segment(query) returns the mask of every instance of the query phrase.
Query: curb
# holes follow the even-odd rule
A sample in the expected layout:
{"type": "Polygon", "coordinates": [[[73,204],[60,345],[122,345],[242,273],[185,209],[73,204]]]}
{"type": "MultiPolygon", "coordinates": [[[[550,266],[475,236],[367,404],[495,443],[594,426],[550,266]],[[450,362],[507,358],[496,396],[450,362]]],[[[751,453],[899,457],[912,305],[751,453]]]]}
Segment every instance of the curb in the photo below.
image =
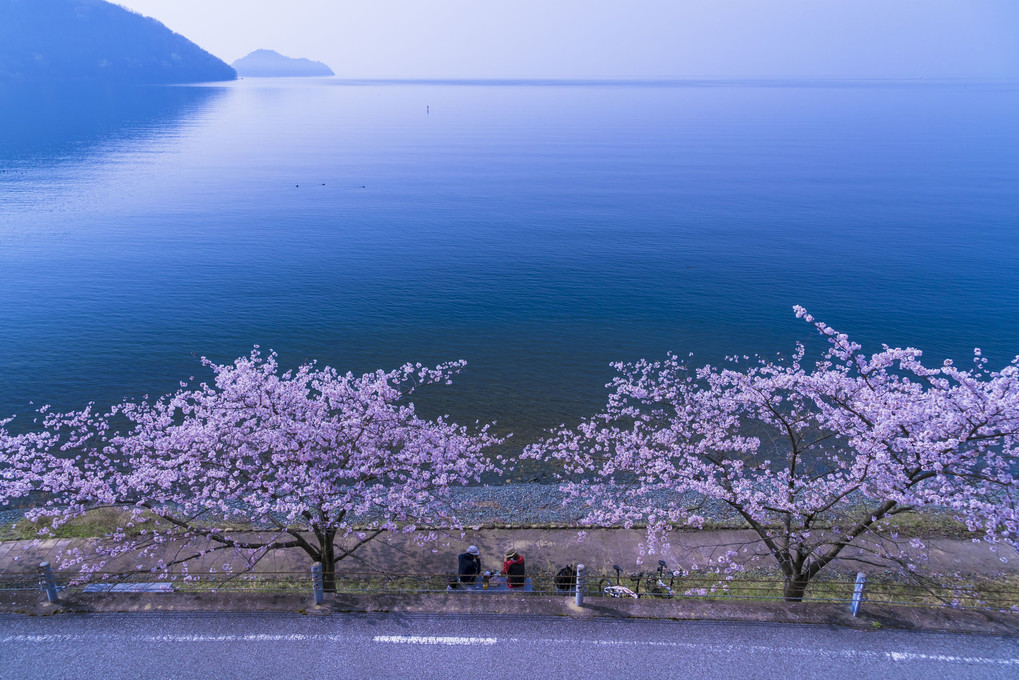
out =
{"type": "Polygon", "coordinates": [[[0,592],[0,614],[36,616],[85,614],[222,613],[292,613],[315,616],[373,613],[407,614],[537,616],[583,619],[596,618],[673,620],[678,621],[715,621],[838,626],[862,631],[888,629],[1009,636],[1019,638],[1019,616],[1005,612],[914,607],[865,605],[858,617],[852,617],[846,606],[821,603],[726,603],[689,600],[639,600],[587,597],[584,607],[576,608],[572,597],[535,595],[475,596],[468,594],[390,594],[384,595],[330,594],[323,605],[315,606],[311,594],[185,593],[164,594],[131,593],[74,594],[55,604],[49,604],[40,592],[0,592]]]}

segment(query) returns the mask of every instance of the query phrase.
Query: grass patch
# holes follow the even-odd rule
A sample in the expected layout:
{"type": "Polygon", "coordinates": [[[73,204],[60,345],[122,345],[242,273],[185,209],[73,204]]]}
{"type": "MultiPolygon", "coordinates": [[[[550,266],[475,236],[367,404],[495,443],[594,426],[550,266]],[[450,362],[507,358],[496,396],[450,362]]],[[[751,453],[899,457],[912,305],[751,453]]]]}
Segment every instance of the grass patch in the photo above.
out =
{"type": "Polygon", "coordinates": [[[171,581],[176,591],[192,593],[233,592],[311,593],[312,585],[310,575],[302,578],[296,575],[277,575],[247,574],[238,576],[210,575],[203,574],[199,576],[192,576],[190,580],[185,580],[181,577],[171,581]]]}
{"type": "MultiPolygon", "coordinates": [[[[870,575],[865,590],[865,603],[916,606],[941,606],[1005,610],[1019,607],[1019,575],[991,577],[986,576],[929,578],[919,582],[894,572],[870,575]]],[[[727,581],[712,573],[698,573],[675,579],[672,584],[676,599],[694,599],[712,601],[762,601],[779,602],[783,601],[783,583],[779,573],[768,570],[756,570],[734,575],[727,581]]],[[[152,574],[129,575],[125,580],[168,581],[180,592],[275,592],[308,593],[312,587],[311,577],[300,574],[251,574],[233,575],[218,573],[167,576],[161,579],[152,574]]],[[[339,594],[446,592],[449,576],[442,574],[340,574],[336,575],[335,592],[339,594]]],[[[834,572],[815,579],[808,586],[803,602],[848,604],[853,594],[855,574],[834,572]]],[[[529,572],[534,593],[555,593],[553,572],[529,572]]],[[[588,577],[588,595],[602,595],[598,578],[588,577]]],[[[621,583],[634,590],[634,584],[624,576],[621,583]]],[[[643,598],[647,587],[642,583],[639,591],[643,598]]],[[[614,575],[607,583],[615,584],[614,575]]],[[[663,593],[651,597],[665,597],[663,593]]]]}
{"type": "Polygon", "coordinates": [[[41,517],[34,522],[24,518],[11,525],[0,530],[0,540],[33,540],[39,538],[90,538],[106,536],[120,528],[129,536],[138,536],[147,526],[151,526],[150,522],[139,523],[129,510],[111,507],[106,507],[89,511],[78,517],[73,518],[53,529],[53,517],[41,517]],[[45,534],[39,534],[42,529],[49,529],[45,534]],[[135,525],[128,528],[128,524],[135,525]]]}
{"type": "MultiPolygon", "coordinates": [[[[980,535],[969,530],[964,522],[957,520],[950,512],[936,509],[926,509],[917,511],[903,513],[880,521],[874,525],[871,533],[884,534],[897,533],[900,538],[936,538],[971,539],[980,535]]],[[[701,529],[692,528],[679,530],[687,532],[739,530],[750,530],[751,526],[743,520],[735,519],[729,521],[706,521],[701,529]]],[[[824,531],[830,527],[820,522],[813,530],[824,531]]],[[[774,524],[770,528],[781,531],[781,524],[774,524]]]]}
{"type": "MultiPolygon", "coordinates": [[[[118,574],[94,575],[88,579],[88,583],[117,584],[142,583],[168,583],[173,585],[175,591],[185,593],[241,592],[292,593],[311,593],[313,587],[311,573],[263,573],[259,572],[235,574],[220,571],[215,573],[195,572],[188,574],[180,572],[169,573],[135,572],[118,574]]],[[[450,576],[446,574],[363,574],[337,573],[335,580],[335,594],[362,594],[436,592],[446,592],[450,576]]],[[[535,572],[528,575],[532,582],[533,592],[554,592],[553,573],[535,572]]],[[[33,590],[37,587],[37,579],[33,574],[25,577],[33,590]]],[[[85,582],[75,582],[72,577],[69,585],[73,589],[84,588],[85,582]]]]}
{"type": "MultiPolygon", "coordinates": [[[[102,537],[131,522],[131,510],[107,507],[89,511],[85,515],[70,520],[48,534],[39,536],[40,529],[52,527],[52,518],[44,517],[34,523],[22,518],[13,524],[0,527],[0,540],[30,540],[38,538],[91,538],[102,537]]],[[[883,520],[876,525],[879,533],[890,533],[894,527],[900,538],[936,538],[971,539],[980,535],[968,530],[965,524],[955,519],[949,512],[933,509],[905,513],[883,520]]],[[[622,529],[618,526],[596,526],[577,524],[547,523],[507,524],[486,522],[477,524],[481,530],[560,529],[571,530],[622,529]]],[[[232,533],[272,531],[270,527],[256,523],[209,519],[192,522],[196,528],[213,528],[232,533]]],[[[678,527],[676,532],[691,533],[716,531],[749,530],[750,526],[743,520],[736,518],[725,521],[707,521],[701,529],[678,527]]],[[[137,536],[149,523],[137,524],[126,529],[128,536],[137,536]]],[[[423,530],[462,531],[448,526],[419,526],[423,530]]],[[[636,523],[630,528],[642,531],[647,526],[641,523],[636,523]]],[[[466,525],[462,530],[471,531],[473,525],[466,525]]],[[[370,530],[370,527],[354,528],[358,530],[370,530]]],[[[823,531],[826,527],[818,526],[816,530],[823,531]]]]}
{"type": "Polygon", "coordinates": [[[906,513],[882,521],[877,524],[880,531],[885,532],[890,531],[889,527],[895,527],[900,536],[908,538],[939,538],[968,539],[979,537],[980,533],[970,532],[965,523],[958,520],[950,513],[932,509],[925,511],[906,513]]]}
{"type": "MultiPolygon", "coordinates": [[[[171,580],[176,590],[183,592],[242,591],[287,592],[310,592],[312,588],[311,576],[267,574],[254,573],[231,577],[225,574],[211,574],[192,575],[188,581],[178,575],[176,580],[171,580]]],[[[340,572],[335,577],[335,593],[344,594],[438,592],[446,592],[452,574],[353,574],[340,572]]],[[[527,575],[531,579],[533,592],[554,592],[554,573],[532,572],[527,575]]]]}
{"type": "MultiPolygon", "coordinates": [[[[991,576],[973,575],[961,578],[956,575],[929,576],[915,580],[899,572],[885,572],[868,576],[865,592],[865,602],[876,604],[920,606],[949,606],[975,608],[1008,609],[1019,606],[1019,575],[991,576]]],[[[783,601],[783,579],[776,570],[758,569],[726,576],[703,572],[675,578],[671,585],[676,597],[714,601],[783,601]]],[[[807,588],[803,601],[818,603],[849,603],[854,591],[855,573],[832,572],[814,578],[807,588]]],[[[592,579],[591,593],[601,595],[599,581],[592,579]]],[[[624,576],[619,584],[636,591],[633,582],[624,576]]],[[[643,582],[639,591],[643,597],[648,588],[643,582]]],[[[614,574],[606,583],[615,584],[614,574]]]]}

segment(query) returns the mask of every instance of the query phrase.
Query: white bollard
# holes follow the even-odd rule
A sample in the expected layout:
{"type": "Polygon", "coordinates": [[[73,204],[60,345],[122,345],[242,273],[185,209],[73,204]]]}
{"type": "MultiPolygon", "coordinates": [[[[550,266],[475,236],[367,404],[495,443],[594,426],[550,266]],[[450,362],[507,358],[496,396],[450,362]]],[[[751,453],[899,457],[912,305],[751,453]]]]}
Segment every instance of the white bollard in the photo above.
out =
{"type": "Polygon", "coordinates": [[[57,586],[49,562],[42,562],[39,567],[40,574],[43,588],[47,595],[48,602],[56,604],[59,600],[57,586]]]}

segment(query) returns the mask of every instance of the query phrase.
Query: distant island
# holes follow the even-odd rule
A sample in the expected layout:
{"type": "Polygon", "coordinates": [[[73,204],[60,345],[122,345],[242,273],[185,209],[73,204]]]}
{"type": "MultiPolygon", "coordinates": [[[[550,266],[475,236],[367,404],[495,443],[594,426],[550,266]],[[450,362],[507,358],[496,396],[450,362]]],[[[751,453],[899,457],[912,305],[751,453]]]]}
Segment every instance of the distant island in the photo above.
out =
{"type": "Polygon", "coordinates": [[[102,0],[0,0],[0,82],[91,81],[142,84],[162,84],[235,80],[237,74],[230,66],[155,20],[102,0]]]}
{"type": "Polygon", "coordinates": [[[303,58],[295,58],[287,57],[273,50],[259,49],[233,62],[232,66],[240,77],[289,77],[312,76],[330,76],[335,75],[330,67],[323,63],[303,58]]]}

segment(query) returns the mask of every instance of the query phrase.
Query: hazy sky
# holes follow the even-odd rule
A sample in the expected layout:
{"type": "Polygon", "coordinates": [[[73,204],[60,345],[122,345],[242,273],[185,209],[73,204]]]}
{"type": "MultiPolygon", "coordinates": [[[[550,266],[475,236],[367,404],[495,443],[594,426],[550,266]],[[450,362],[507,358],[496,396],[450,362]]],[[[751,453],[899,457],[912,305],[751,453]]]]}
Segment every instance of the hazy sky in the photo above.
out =
{"type": "Polygon", "coordinates": [[[120,0],[119,4],[159,20],[229,62],[259,47],[324,61],[343,77],[531,77],[554,78],[727,76],[960,77],[1019,78],[1019,0],[120,0]]]}

